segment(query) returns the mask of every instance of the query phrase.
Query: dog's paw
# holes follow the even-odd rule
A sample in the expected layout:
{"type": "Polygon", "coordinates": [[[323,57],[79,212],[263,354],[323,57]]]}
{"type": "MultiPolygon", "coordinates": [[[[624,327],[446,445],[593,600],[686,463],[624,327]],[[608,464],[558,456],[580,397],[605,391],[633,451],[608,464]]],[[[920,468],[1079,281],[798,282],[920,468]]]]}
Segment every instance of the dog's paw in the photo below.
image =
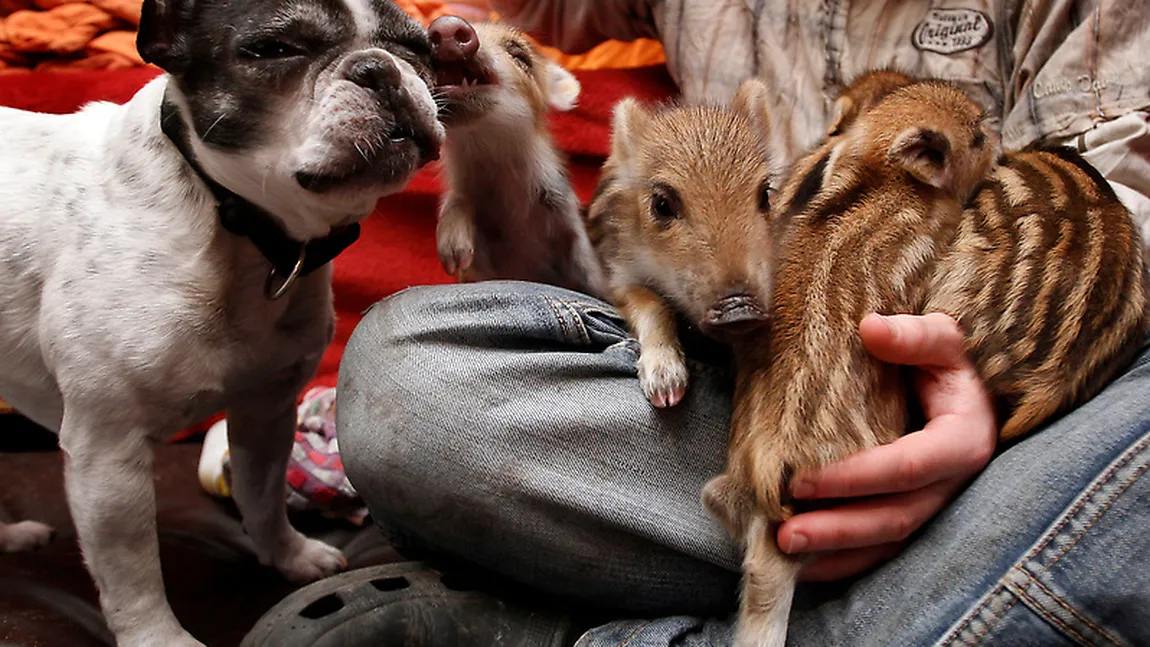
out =
{"type": "Polygon", "coordinates": [[[475,235],[470,221],[463,218],[441,219],[437,232],[437,247],[442,266],[447,274],[456,276],[469,269],[474,259],[475,251],[475,235]]]}
{"type": "Polygon", "coordinates": [[[11,552],[18,552],[36,549],[46,546],[54,536],[54,530],[48,525],[34,521],[24,521],[13,524],[0,524],[0,552],[4,553],[11,552]]]}
{"type": "Polygon", "coordinates": [[[689,374],[683,356],[673,349],[652,348],[641,351],[637,366],[640,383],[647,398],[656,407],[662,408],[676,405],[683,397],[688,386],[689,374]]]}
{"type": "Polygon", "coordinates": [[[320,541],[304,537],[300,535],[294,549],[286,552],[275,564],[278,570],[288,579],[297,583],[305,583],[324,578],[346,568],[347,560],[341,551],[320,541]]]}

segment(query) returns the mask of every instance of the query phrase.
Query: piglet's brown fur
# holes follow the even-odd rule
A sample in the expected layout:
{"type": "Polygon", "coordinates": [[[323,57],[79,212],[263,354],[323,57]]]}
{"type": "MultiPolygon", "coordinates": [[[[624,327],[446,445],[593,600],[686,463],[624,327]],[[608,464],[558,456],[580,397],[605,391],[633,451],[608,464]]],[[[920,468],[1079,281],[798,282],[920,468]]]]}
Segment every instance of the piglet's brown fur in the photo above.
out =
{"type": "Polygon", "coordinates": [[[897,368],[874,360],[861,344],[857,325],[870,311],[887,314],[941,311],[955,316],[966,331],[967,350],[993,396],[1000,400],[1003,437],[1012,438],[1035,428],[1055,413],[1094,394],[1131,356],[1135,341],[1146,331],[1144,270],[1132,222],[1100,176],[1070,152],[1031,152],[1005,156],[999,165],[996,136],[984,128],[979,108],[953,86],[888,74],[863,78],[826,142],[797,164],[771,217],[778,251],[771,328],[762,338],[738,344],[739,367],[727,471],[710,482],[702,494],[706,506],[745,547],[743,590],[736,646],[783,646],[798,562],[781,553],[773,540],[777,524],[792,513],[784,493],[789,477],[898,438],[906,428],[906,390],[897,368]]]}
{"type": "Polygon", "coordinates": [[[945,84],[921,84],[893,93],[853,121],[841,136],[834,137],[797,164],[771,219],[778,251],[769,334],[737,344],[739,363],[727,471],[710,482],[704,490],[704,504],[745,547],[743,591],[736,643],[739,647],[784,645],[790,604],[799,563],[781,553],[773,541],[776,524],[791,514],[783,491],[791,474],[837,461],[860,450],[893,440],[905,431],[906,391],[897,368],[877,361],[862,347],[857,325],[867,313],[918,312],[922,307],[940,241],[948,239],[961,218],[962,206],[994,160],[996,147],[982,127],[980,110],[957,89],[945,84]]]}
{"type": "Polygon", "coordinates": [[[604,290],[603,274],[584,228],[579,202],[568,178],[564,159],[555,147],[547,125],[548,110],[572,110],[581,89],[578,81],[567,71],[541,54],[521,32],[503,23],[481,23],[473,26],[480,45],[474,57],[440,72],[440,80],[455,82],[441,87],[447,138],[443,153],[445,189],[437,227],[437,247],[445,271],[467,281],[510,279],[549,283],[602,297],[604,290]]]}
{"type": "Polygon", "coordinates": [[[767,222],[771,171],[768,154],[768,125],[766,88],[754,79],[743,84],[729,107],[668,107],[653,112],[631,99],[619,103],[614,112],[612,150],[587,216],[589,233],[606,270],[609,298],[617,305],[640,343],[639,380],[648,399],[657,407],[674,406],[685,394],[689,377],[675,323],[678,313],[710,335],[722,338],[762,325],[769,305],[771,252],[767,222]]]}

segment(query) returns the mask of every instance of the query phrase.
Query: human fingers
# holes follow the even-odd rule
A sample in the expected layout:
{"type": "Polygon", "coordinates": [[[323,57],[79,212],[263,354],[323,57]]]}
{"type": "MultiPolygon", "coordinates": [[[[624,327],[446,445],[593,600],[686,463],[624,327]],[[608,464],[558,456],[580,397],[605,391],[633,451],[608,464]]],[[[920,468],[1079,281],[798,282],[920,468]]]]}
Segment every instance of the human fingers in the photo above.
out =
{"type": "Polygon", "coordinates": [[[860,574],[895,557],[903,548],[902,541],[863,548],[834,552],[819,556],[803,566],[799,574],[799,580],[811,582],[831,582],[860,574]]]}
{"type": "Polygon", "coordinates": [[[790,484],[791,494],[798,499],[846,498],[913,491],[939,482],[972,475],[984,468],[992,456],[996,445],[996,431],[992,413],[986,412],[970,415],[944,414],[931,419],[923,429],[900,438],[889,444],[867,449],[811,472],[796,474],[790,484]]]}
{"type": "Polygon", "coordinates": [[[778,530],[777,541],[780,549],[788,554],[859,548],[903,541],[945,506],[965,481],[953,480],[934,484],[916,491],[866,499],[831,508],[802,513],[787,520],[778,530]]]}
{"type": "Polygon", "coordinates": [[[886,316],[871,314],[863,319],[859,328],[864,345],[871,354],[884,361],[895,364],[927,367],[931,366],[956,367],[966,363],[962,332],[955,320],[948,315],[939,312],[925,315],[900,315],[886,316]]]}

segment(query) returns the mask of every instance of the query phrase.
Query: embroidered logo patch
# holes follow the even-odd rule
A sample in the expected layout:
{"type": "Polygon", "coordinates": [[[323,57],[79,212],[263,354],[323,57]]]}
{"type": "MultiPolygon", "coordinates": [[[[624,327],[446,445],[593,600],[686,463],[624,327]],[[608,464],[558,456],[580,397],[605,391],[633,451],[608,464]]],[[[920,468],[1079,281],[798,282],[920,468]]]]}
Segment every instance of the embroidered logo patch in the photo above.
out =
{"type": "Polygon", "coordinates": [[[952,54],[982,46],[989,40],[993,32],[993,25],[988,16],[981,11],[969,9],[935,9],[929,11],[925,19],[917,25],[912,35],[912,43],[917,49],[946,54],[952,54]]]}

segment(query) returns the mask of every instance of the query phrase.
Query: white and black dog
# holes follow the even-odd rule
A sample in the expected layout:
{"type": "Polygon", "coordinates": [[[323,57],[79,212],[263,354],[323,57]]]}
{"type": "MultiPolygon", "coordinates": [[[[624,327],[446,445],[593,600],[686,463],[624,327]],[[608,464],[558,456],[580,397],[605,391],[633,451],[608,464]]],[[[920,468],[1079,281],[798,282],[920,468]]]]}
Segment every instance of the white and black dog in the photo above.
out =
{"type": "MultiPolygon", "coordinates": [[[[37,423],[57,431],[65,459],[66,491],[82,551],[98,588],[105,618],[121,647],[200,645],[176,620],[165,598],[158,554],[152,464],[153,445],[212,412],[226,409],[234,475],[234,496],[261,559],[299,582],[324,577],[346,565],[340,551],[301,535],[289,525],[284,506],[285,465],[294,435],[296,395],[314,371],[334,331],[329,261],[353,240],[379,197],[399,190],[423,164],[437,156],[444,134],[429,87],[433,84],[431,44],[424,29],[388,0],[145,0],[138,43],[142,57],[167,71],[122,106],[100,102],[63,117],[0,108],[0,358],[0,396],[37,423]]],[[[48,541],[49,527],[27,521],[0,527],[0,551],[22,550],[48,541]]]]}

